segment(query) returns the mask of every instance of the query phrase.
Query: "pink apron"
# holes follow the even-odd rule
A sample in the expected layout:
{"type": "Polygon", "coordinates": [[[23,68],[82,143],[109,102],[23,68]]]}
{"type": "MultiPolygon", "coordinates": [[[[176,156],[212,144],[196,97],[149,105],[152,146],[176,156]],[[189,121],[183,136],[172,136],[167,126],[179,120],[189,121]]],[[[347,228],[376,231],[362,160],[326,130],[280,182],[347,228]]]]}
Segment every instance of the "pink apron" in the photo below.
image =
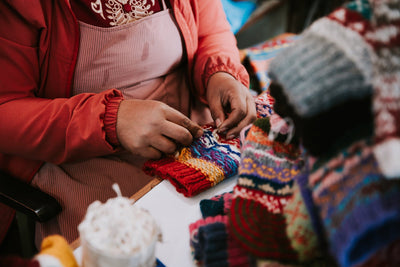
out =
{"type": "MultiPolygon", "coordinates": [[[[120,89],[126,99],[130,98],[159,100],[175,108],[188,116],[191,116],[190,95],[186,80],[182,39],[171,10],[167,9],[163,2],[164,10],[128,24],[107,28],[98,27],[80,22],[81,36],[81,42],[75,74],[73,94],[92,92],[96,93],[111,88],[120,89]]],[[[149,182],[151,178],[142,173],[141,167],[145,160],[134,156],[125,152],[105,157],[95,158],[79,162],[56,165],[47,162],[34,177],[32,184],[55,197],[63,207],[63,211],[54,219],[46,223],[36,225],[36,244],[39,245],[44,237],[53,234],[62,234],[70,243],[78,237],[77,227],[85,214],[88,205],[97,199],[103,202],[116,195],[110,186],[114,183],[118,183],[124,196],[131,196],[149,182]]],[[[199,123],[211,122],[211,116],[205,108],[195,114],[202,119],[199,123]]]]}

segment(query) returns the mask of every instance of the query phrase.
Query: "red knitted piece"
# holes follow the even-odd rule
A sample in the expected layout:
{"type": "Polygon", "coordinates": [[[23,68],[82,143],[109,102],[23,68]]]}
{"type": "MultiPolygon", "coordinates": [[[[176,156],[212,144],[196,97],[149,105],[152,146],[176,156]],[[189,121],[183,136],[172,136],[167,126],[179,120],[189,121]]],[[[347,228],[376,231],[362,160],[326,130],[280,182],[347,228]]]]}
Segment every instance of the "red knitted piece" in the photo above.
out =
{"type": "Polygon", "coordinates": [[[152,176],[157,176],[167,180],[171,182],[175,187],[178,192],[184,194],[184,196],[189,197],[193,196],[211,187],[211,183],[203,173],[180,162],[171,157],[167,157],[159,160],[150,160],[145,163],[143,168],[144,172],[152,176]]]}
{"type": "Polygon", "coordinates": [[[298,257],[297,253],[293,249],[287,236],[285,230],[286,224],[284,216],[280,213],[265,212],[265,207],[258,202],[247,199],[239,198],[233,198],[232,203],[231,218],[230,222],[232,225],[231,230],[244,248],[256,257],[287,261],[296,261],[298,257]],[[250,216],[242,216],[245,214],[250,216]]]}

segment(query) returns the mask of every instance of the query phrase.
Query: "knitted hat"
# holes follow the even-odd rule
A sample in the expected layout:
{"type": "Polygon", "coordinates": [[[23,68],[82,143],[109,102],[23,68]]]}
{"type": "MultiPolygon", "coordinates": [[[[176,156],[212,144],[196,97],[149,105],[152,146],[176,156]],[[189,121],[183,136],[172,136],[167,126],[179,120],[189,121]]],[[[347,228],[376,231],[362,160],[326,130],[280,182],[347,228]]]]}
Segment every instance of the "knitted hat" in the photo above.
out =
{"type": "Polygon", "coordinates": [[[400,189],[400,180],[386,180],[378,168],[377,163],[372,153],[372,149],[369,141],[360,141],[328,161],[319,160],[314,163],[311,172],[308,185],[312,192],[312,199],[318,211],[330,247],[330,251],[340,265],[345,267],[360,264],[368,259],[378,251],[400,238],[400,189]]]}
{"type": "Polygon", "coordinates": [[[349,99],[358,99],[372,93],[371,79],[373,72],[371,54],[371,48],[365,41],[359,32],[368,26],[368,21],[359,13],[345,8],[341,8],[330,15],[315,22],[308,28],[294,44],[275,57],[269,67],[269,75],[272,80],[282,85],[289,104],[300,117],[310,117],[327,110],[338,104],[342,103],[349,99]]]}
{"type": "Polygon", "coordinates": [[[174,156],[169,156],[156,160],[152,160],[146,161],[143,167],[143,171],[147,174],[169,180],[175,187],[177,191],[188,197],[193,196],[214,186],[223,180],[228,178],[236,174],[240,158],[240,142],[238,138],[229,140],[217,132],[213,126],[203,126],[204,133],[200,138],[195,140],[190,146],[181,148],[174,156]]]}
{"type": "Polygon", "coordinates": [[[313,156],[320,156],[324,153],[336,152],[341,148],[346,147],[358,139],[372,136],[373,132],[372,99],[372,78],[374,70],[372,62],[373,52],[372,47],[364,39],[364,34],[371,26],[369,21],[370,11],[368,1],[358,1],[335,11],[328,16],[316,21],[311,27],[304,32],[294,45],[286,49],[271,62],[269,75],[273,81],[270,88],[271,96],[276,99],[274,107],[276,113],[283,117],[289,116],[293,119],[297,134],[302,140],[303,147],[313,156]]]}
{"type": "Polygon", "coordinates": [[[298,258],[296,253],[291,247],[285,231],[285,219],[282,213],[283,208],[291,197],[292,192],[293,178],[298,175],[302,167],[299,151],[296,145],[283,143],[287,140],[287,135],[280,134],[273,140],[269,140],[270,128],[270,121],[268,117],[256,120],[248,133],[242,149],[238,183],[234,188],[234,195],[230,212],[230,221],[233,235],[247,251],[256,257],[266,257],[272,259],[294,261],[298,258]]]}

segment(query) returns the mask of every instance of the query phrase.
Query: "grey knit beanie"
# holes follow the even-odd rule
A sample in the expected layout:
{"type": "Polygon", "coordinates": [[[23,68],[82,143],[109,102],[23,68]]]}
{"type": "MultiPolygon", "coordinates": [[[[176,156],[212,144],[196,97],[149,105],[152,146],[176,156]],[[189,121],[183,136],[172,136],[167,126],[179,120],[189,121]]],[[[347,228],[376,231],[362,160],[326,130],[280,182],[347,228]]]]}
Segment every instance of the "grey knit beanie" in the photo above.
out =
{"type": "Polygon", "coordinates": [[[334,106],[355,98],[360,98],[372,93],[371,78],[373,70],[371,60],[371,48],[357,31],[327,16],[313,23],[292,46],[277,55],[270,65],[269,72],[271,79],[281,85],[289,103],[300,117],[311,117],[321,112],[327,111],[334,106]]]}

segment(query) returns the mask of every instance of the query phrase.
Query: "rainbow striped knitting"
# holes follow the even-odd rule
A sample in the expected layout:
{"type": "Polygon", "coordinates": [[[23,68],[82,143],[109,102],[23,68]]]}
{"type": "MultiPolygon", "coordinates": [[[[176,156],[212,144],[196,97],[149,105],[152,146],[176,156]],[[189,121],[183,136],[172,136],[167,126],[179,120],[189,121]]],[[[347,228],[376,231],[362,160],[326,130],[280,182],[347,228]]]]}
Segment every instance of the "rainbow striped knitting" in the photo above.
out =
{"type": "Polygon", "coordinates": [[[213,126],[203,126],[204,134],[198,139],[193,142],[190,146],[181,148],[174,156],[169,156],[156,160],[150,160],[146,162],[143,167],[143,171],[147,174],[152,176],[156,176],[169,181],[175,186],[177,191],[188,197],[196,195],[214,186],[222,181],[236,174],[238,170],[238,166],[240,159],[240,142],[238,137],[230,140],[219,134],[213,126]]]}

